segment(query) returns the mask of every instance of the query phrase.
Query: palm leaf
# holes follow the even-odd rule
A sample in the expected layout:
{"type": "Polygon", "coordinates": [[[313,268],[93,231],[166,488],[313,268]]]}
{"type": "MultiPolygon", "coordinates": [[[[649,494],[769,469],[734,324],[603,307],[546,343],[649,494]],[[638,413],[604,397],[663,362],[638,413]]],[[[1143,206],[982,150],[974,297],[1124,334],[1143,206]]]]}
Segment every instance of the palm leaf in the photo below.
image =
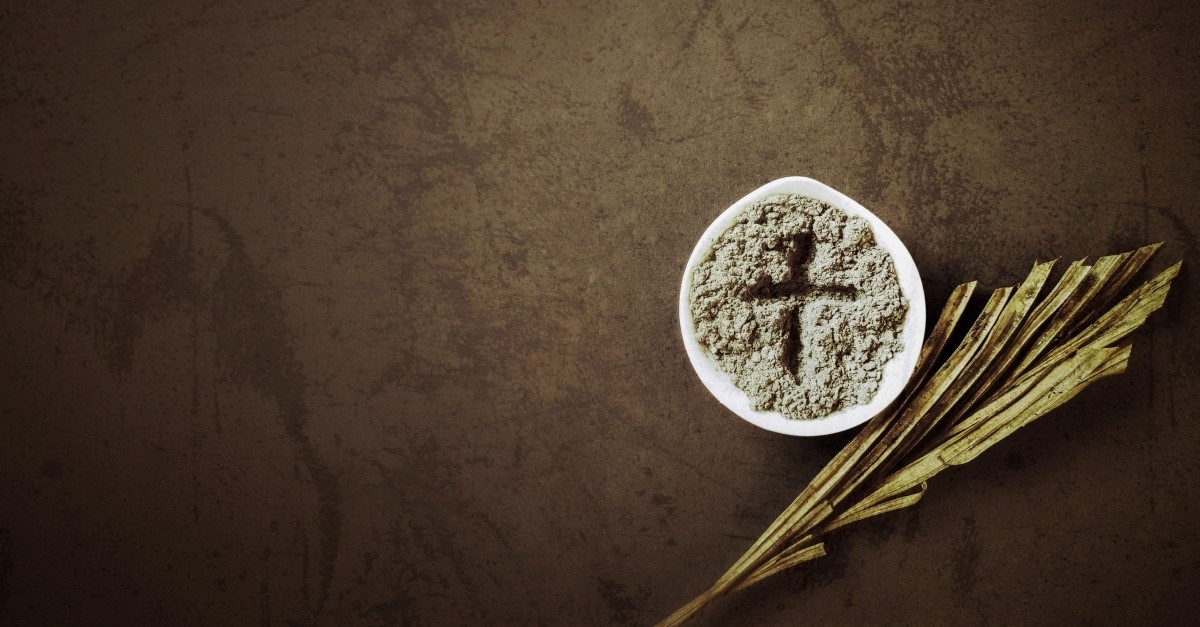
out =
{"type": "Polygon", "coordinates": [[[868,423],[824,468],[726,573],[704,592],[660,623],[661,627],[678,626],[721,595],[750,586],[790,568],[826,555],[822,536],[846,525],[915,505],[924,494],[928,480],[949,467],[967,463],[1009,435],[1066,402],[1096,380],[1124,372],[1132,347],[1116,346],[1162,306],[1182,263],[1178,262],[1121,298],[1124,289],[1162,244],[1154,244],[1131,252],[1102,257],[1089,267],[1081,260],[1070,264],[1053,288],[1041,296],[1055,262],[1036,264],[1021,285],[996,289],[956,347],[946,350],[977,284],[971,281],[953,290],[920,354],[914,374],[896,402],[868,423]]]}

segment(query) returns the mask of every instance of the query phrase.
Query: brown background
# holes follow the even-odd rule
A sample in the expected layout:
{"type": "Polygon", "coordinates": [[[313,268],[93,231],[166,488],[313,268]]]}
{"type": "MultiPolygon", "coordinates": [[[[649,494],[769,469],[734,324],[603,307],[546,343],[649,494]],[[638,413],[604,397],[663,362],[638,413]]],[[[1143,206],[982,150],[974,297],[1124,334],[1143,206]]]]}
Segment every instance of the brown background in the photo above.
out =
{"type": "MultiPolygon", "coordinates": [[[[648,624],[660,618],[720,574],[846,439],[781,437],[746,425],[714,402],[690,369],[677,334],[676,289],[685,258],[707,223],[735,198],[779,175],[810,174],[871,207],[906,241],[926,280],[931,310],[962,280],[1011,285],[1039,258],[1092,256],[1165,240],[1164,259],[1198,263],[1200,139],[1198,11],[1185,4],[858,2],[677,4],[640,3],[218,2],[20,2],[0,8],[0,444],[0,624],[415,624],[648,624]]],[[[829,557],[727,601],[697,624],[1173,624],[1195,619],[1200,569],[1197,391],[1197,292],[1187,265],[1167,306],[1137,338],[1130,373],[1102,384],[968,466],[938,478],[921,506],[837,536],[829,557]]]]}

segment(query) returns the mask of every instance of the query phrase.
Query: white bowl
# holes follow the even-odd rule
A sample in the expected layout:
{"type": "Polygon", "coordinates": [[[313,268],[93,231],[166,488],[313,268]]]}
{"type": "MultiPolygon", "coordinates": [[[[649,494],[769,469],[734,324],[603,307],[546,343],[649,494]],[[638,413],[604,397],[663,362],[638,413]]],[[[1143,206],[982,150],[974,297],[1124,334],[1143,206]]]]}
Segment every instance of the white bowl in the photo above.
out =
{"type": "Polygon", "coordinates": [[[743,419],[764,429],[788,435],[815,436],[840,432],[864,423],[885,409],[900,393],[912,375],[923,340],[926,315],[926,306],[922,282],[912,257],[895,233],[880,219],[857,202],[823,183],[804,177],[786,177],[765,184],[734,203],[709,226],[693,250],[684,271],[679,303],[679,313],[684,344],[692,364],[703,383],[720,402],[743,419]],[[695,267],[706,258],[716,240],[748,206],[774,194],[797,194],[817,199],[866,220],[873,232],[876,242],[890,254],[894,261],[902,292],[909,302],[901,339],[904,348],[885,365],[879,388],[870,402],[842,410],[818,419],[806,420],[790,420],[779,412],[756,411],[746,394],[738,388],[696,339],[690,304],[691,280],[695,267]]]}

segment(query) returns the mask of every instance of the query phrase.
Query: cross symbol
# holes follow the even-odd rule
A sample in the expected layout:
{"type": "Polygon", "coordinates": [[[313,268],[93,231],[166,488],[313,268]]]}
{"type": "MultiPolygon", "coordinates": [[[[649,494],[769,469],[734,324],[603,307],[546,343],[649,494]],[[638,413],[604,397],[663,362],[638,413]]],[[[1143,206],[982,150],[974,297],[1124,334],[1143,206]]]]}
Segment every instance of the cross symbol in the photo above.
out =
{"type": "Polygon", "coordinates": [[[785,367],[794,377],[798,377],[802,348],[800,327],[802,323],[800,313],[807,304],[820,299],[844,301],[853,301],[857,296],[857,290],[851,286],[818,284],[813,282],[807,271],[811,263],[815,248],[812,233],[799,233],[793,237],[787,248],[786,264],[792,271],[788,279],[779,283],[764,282],[746,289],[746,298],[757,300],[783,300],[792,304],[783,323],[785,339],[782,355],[785,367]]]}

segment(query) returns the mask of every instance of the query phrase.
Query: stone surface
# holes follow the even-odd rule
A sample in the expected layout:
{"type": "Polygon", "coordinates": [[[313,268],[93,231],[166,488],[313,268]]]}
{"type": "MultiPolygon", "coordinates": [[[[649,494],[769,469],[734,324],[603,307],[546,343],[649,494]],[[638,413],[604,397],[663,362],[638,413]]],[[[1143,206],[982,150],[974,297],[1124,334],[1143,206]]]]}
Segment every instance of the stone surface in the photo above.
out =
{"type": "MultiPolygon", "coordinates": [[[[846,439],[795,439],[758,430],[722,409],[691,373],[677,331],[675,304],[684,261],[705,226],[735,198],[780,175],[809,175],[848,194],[885,219],[913,252],[934,311],[958,281],[1014,284],[1036,259],[1089,257],[1163,239],[1163,260],[1199,261],[1200,17],[1193,3],[879,2],[749,3],[710,0],[702,4],[475,2],[10,2],[0,12],[0,448],[0,624],[524,625],[651,624],[711,583],[846,439]]],[[[696,624],[1169,624],[1195,620],[1200,579],[1200,445],[1197,289],[1187,264],[1167,307],[1136,337],[1132,366],[969,465],[937,479],[921,506],[838,536],[827,558],[730,599],[696,624]]]]}

